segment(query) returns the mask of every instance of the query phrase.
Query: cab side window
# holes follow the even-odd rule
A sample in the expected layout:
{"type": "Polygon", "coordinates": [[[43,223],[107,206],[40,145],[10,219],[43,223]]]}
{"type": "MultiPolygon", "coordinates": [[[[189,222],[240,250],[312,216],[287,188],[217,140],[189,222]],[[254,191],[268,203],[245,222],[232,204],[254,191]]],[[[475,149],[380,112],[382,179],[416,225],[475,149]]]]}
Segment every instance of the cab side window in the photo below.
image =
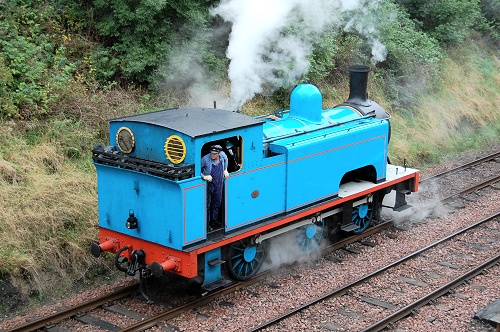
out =
{"type": "Polygon", "coordinates": [[[202,149],[202,156],[206,154],[209,150],[211,146],[216,145],[220,145],[222,148],[222,150],[226,155],[228,159],[228,167],[227,169],[229,173],[235,172],[241,170],[243,160],[242,156],[243,146],[243,141],[241,136],[233,136],[222,139],[213,141],[206,143],[202,149]]]}

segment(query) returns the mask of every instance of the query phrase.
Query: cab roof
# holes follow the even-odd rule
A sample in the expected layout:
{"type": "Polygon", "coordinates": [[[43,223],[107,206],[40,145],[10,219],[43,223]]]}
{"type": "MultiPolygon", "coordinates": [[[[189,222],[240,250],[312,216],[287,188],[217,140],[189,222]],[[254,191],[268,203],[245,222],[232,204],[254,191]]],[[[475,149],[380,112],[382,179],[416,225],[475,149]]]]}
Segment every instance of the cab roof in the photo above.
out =
{"type": "Polygon", "coordinates": [[[154,112],[124,117],[109,120],[109,122],[137,122],[150,124],[171,129],[189,136],[194,137],[204,136],[215,132],[219,132],[246,127],[253,126],[262,122],[244,114],[225,110],[208,108],[173,108],[154,112]]]}

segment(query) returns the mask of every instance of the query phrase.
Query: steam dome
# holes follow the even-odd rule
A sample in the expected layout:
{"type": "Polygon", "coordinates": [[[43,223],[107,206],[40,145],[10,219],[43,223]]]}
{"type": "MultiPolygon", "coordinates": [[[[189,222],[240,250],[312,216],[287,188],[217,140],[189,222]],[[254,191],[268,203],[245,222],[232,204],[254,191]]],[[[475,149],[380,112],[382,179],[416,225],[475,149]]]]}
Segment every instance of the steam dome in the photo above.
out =
{"type": "Polygon", "coordinates": [[[319,89],[315,86],[311,84],[300,84],[292,91],[290,99],[290,116],[315,123],[319,123],[322,122],[322,95],[319,89]]]}

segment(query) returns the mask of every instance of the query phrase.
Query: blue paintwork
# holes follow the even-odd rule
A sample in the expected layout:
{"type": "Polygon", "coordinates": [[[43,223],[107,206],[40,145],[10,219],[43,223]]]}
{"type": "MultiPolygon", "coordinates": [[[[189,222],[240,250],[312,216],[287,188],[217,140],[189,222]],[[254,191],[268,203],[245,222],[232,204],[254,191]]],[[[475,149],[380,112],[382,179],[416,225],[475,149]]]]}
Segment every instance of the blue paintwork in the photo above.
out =
{"type": "Polygon", "coordinates": [[[198,177],[193,180],[186,180],[179,183],[179,185],[182,191],[182,197],[183,201],[182,210],[183,220],[178,221],[183,227],[182,239],[183,237],[182,245],[184,246],[201,241],[206,238],[207,220],[207,212],[205,208],[206,192],[207,190],[205,181],[203,181],[198,177]]]}
{"type": "Polygon", "coordinates": [[[287,155],[287,170],[282,175],[287,183],[286,200],[286,211],[292,211],[301,207],[338,194],[339,185],[343,175],[349,171],[373,164],[377,173],[377,180],[385,180],[388,132],[389,130],[388,121],[369,118],[347,123],[343,125],[316,131],[298,136],[289,137],[270,143],[270,149],[274,152],[287,155]]]}
{"type": "Polygon", "coordinates": [[[116,140],[116,133],[118,129],[124,126],[132,130],[135,136],[135,148],[133,152],[129,154],[132,157],[163,163],[170,164],[170,162],[167,158],[164,149],[165,142],[168,137],[175,134],[181,137],[186,145],[186,157],[183,163],[191,164],[195,162],[194,143],[194,139],[184,134],[170,130],[170,129],[145,123],[123,121],[119,122],[110,122],[110,144],[118,147],[116,140]]]}
{"type": "Polygon", "coordinates": [[[254,260],[256,256],[257,251],[257,247],[254,245],[253,245],[245,248],[243,254],[243,258],[245,262],[250,262],[254,260]]]}
{"type": "Polygon", "coordinates": [[[172,181],[129,170],[118,169],[114,167],[96,164],[98,176],[97,181],[99,197],[98,201],[99,225],[127,235],[138,237],[142,239],[177,249],[181,249],[183,245],[183,236],[184,231],[183,218],[183,204],[181,190],[178,184],[172,181]],[[139,229],[127,229],[125,225],[130,211],[133,211],[134,215],[138,220],[139,229]],[[115,183],[120,183],[119,187],[115,183]]]}
{"type": "Polygon", "coordinates": [[[365,218],[367,215],[369,209],[368,208],[368,204],[363,204],[359,206],[358,210],[358,214],[360,218],[365,218]]]}
{"type": "Polygon", "coordinates": [[[309,84],[300,84],[292,91],[290,99],[290,116],[306,121],[314,123],[321,123],[323,120],[322,113],[322,96],[319,90],[316,86],[309,84]]]}
{"type": "Polygon", "coordinates": [[[361,233],[367,229],[371,221],[373,214],[373,209],[369,206],[370,205],[365,203],[354,208],[353,211],[352,218],[352,222],[360,228],[358,228],[352,231],[355,233],[361,233]]]}
{"type": "Polygon", "coordinates": [[[302,227],[297,230],[298,233],[296,237],[298,248],[304,253],[308,254],[313,252],[319,249],[319,245],[323,237],[324,225],[323,223],[320,225],[313,224],[302,227]]]}
{"type": "MultiPolygon", "coordinates": [[[[183,126],[189,117],[178,110],[170,111],[169,115],[174,122],[177,117],[183,121],[172,126],[162,116],[162,111],[143,118],[139,115],[110,121],[110,145],[116,146],[115,138],[117,130],[123,126],[130,128],[135,136],[135,150],[128,155],[137,158],[169,164],[163,148],[167,138],[175,134],[182,138],[186,146],[186,157],[181,165],[194,164],[195,173],[192,178],[181,180],[170,180],[131,170],[97,164],[99,226],[178,250],[185,250],[191,245],[204,241],[207,237],[206,184],[201,178],[201,157],[211,142],[220,141],[232,136],[241,137],[243,143],[241,153],[243,160],[241,169],[231,174],[225,182],[225,206],[224,217],[226,230],[231,231],[273,217],[295,211],[303,207],[337,195],[342,177],[349,171],[367,166],[374,166],[377,182],[385,179],[389,125],[388,120],[362,116],[355,109],[343,106],[322,111],[322,96],[317,88],[308,84],[301,84],[292,92],[290,111],[282,112],[282,118],[273,120],[262,117],[258,120],[242,115],[215,109],[213,118],[207,110],[194,109],[191,115],[201,126],[204,122],[211,128],[197,128],[183,131],[183,126]],[[127,229],[125,224],[131,210],[138,221],[139,229],[127,229]],[[224,120],[231,119],[237,124],[233,127],[224,120]]],[[[221,258],[220,248],[205,253],[205,284],[221,279],[220,266],[209,266],[208,261],[221,258]]],[[[320,233],[315,225],[306,228],[303,237],[309,242],[314,241],[320,233]]],[[[353,220],[362,224],[369,214],[365,206],[354,209],[358,220],[353,220]]],[[[256,255],[255,248],[250,247],[242,253],[244,262],[250,262],[256,255]]]]}
{"type": "Polygon", "coordinates": [[[230,230],[238,228],[278,214],[285,213],[285,190],[286,156],[281,155],[263,159],[260,157],[260,162],[256,162],[250,165],[246,164],[243,170],[231,176],[226,182],[226,196],[229,201],[227,212],[227,226],[230,230]],[[252,192],[258,191],[258,196],[252,199],[252,192]]]}
{"type": "Polygon", "coordinates": [[[221,270],[220,265],[213,266],[208,264],[211,260],[222,260],[221,252],[221,248],[216,248],[204,254],[204,268],[204,278],[203,287],[217,281],[218,280],[222,279],[221,270]]]}

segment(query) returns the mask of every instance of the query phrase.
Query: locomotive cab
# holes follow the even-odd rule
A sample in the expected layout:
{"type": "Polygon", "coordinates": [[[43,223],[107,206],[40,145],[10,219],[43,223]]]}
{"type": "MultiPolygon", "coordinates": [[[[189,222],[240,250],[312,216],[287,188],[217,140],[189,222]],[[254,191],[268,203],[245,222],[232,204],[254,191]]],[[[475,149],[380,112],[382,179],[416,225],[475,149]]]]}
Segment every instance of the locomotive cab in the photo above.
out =
{"type": "Polygon", "coordinates": [[[239,171],[242,167],[243,158],[242,154],[243,140],[241,136],[233,136],[210,142],[204,144],[202,148],[200,158],[209,153],[211,146],[218,145],[222,147],[222,150],[226,155],[228,159],[228,167],[227,169],[229,173],[233,173],[239,171]]]}

